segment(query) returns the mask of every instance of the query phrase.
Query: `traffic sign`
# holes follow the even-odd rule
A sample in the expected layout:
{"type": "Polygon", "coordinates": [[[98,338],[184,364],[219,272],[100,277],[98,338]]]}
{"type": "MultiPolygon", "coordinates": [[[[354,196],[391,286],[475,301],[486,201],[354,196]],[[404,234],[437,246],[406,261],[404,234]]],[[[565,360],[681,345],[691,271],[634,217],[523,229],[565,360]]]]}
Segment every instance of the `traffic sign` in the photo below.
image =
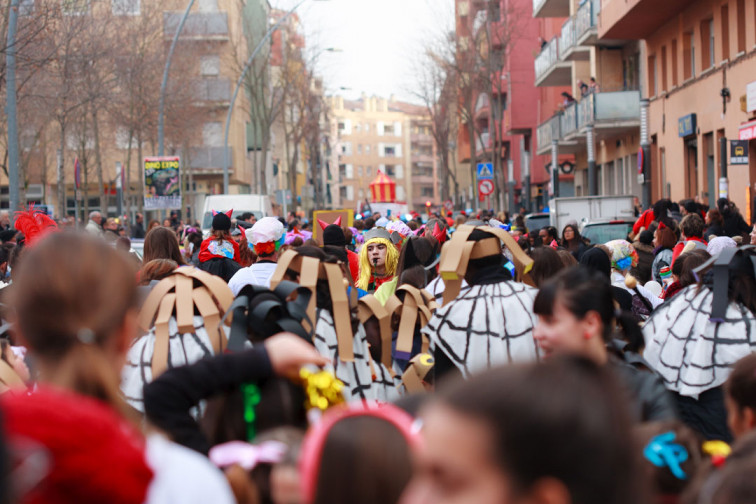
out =
{"type": "Polygon", "coordinates": [[[444,206],[448,211],[452,211],[454,208],[453,202],[451,200],[447,200],[444,202],[444,206]]]}
{"type": "Polygon", "coordinates": [[[493,179],[493,163],[477,163],[477,180],[489,180],[493,179]]]}
{"type": "Polygon", "coordinates": [[[478,181],[478,191],[481,196],[487,196],[491,195],[494,191],[494,182],[490,179],[483,179],[478,181]]]}

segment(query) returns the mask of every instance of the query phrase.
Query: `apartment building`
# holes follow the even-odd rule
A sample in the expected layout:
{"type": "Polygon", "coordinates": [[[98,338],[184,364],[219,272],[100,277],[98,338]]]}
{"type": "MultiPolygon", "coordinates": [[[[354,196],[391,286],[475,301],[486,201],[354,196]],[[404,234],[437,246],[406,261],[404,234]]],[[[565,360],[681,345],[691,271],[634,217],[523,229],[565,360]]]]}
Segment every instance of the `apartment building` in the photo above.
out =
{"type": "Polygon", "coordinates": [[[713,207],[718,196],[725,195],[718,186],[725,167],[729,183],[729,196],[745,214],[751,214],[754,186],[756,182],[756,139],[753,129],[756,109],[756,78],[754,74],[756,50],[756,0],[669,0],[662,2],[647,0],[603,0],[599,37],[645,40],[646,53],[641,62],[645,70],[646,95],[649,100],[649,131],[651,146],[651,186],[653,199],[667,197],[677,200],[694,196],[713,207]],[[749,162],[728,167],[729,146],[723,156],[720,142],[739,139],[747,141],[749,162]]]}
{"type": "Polygon", "coordinates": [[[431,124],[423,107],[398,101],[393,98],[368,97],[364,95],[358,100],[347,100],[339,96],[330,97],[328,101],[331,126],[331,139],[332,151],[331,166],[339,168],[332,193],[333,208],[352,208],[358,210],[370,197],[369,185],[380,171],[396,182],[396,202],[407,203],[409,209],[421,211],[429,200],[434,207],[441,204],[438,186],[438,169],[435,143],[430,130],[431,124]]]}
{"type": "MultiPolygon", "coordinates": [[[[30,117],[20,116],[22,167],[29,200],[48,204],[72,214],[77,206],[74,183],[74,160],[78,158],[81,171],[79,207],[83,218],[84,210],[100,210],[114,216],[116,209],[117,164],[123,167],[126,200],[125,211],[136,212],[143,196],[139,177],[143,168],[140,156],[158,155],[157,109],[158,93],[164,60],[187,3],[179,0],[127,0],[115,1],[70,2],[60,16],[74,16],[82,31],[89,22],[93,27],[104,26],[103,34],[141,33],[141,40],[149,41],[141,51],[158,55],[149,70],[150,75],[137,84],[143,86],[143,124],[136,128],[121,122],[123,114],[114,112],[113,104],[129,101],[127,95],[136,84],[119,82],[108,94],[108,105],[98,110],[96,127],[92,122],[92,105],[83,105],[70,114],[64,142],[60,143],[60,125],[53,114],[34,117],[41,124],[32,124],[30,117]],[[58,169],[65,174],[65,202],[58,200],[58,169]],[[99,181],[100,166],[102,175],[102,187],[99,181]]],[[[267,0],[255,0],[244,5],[236,0],[198,0],[191,11],[177,43],[169,79],[165,113],[165,156],[181,156],[183,199],[182,210],[196,218],[203,195],[223,192],[223,158],[229,159],[230,193],[249,193],[254,176],[247,148],[247,127],[249,120],[249,98],[240,91],[232,111],[228,135],[228,147],[224,147],[225,120],[241,65],[250,50],[246,20],[268,12],[267,0]],[[178,94],[184,96],[183,102],[176,102],[178,94]]],[[[0,179],[0,207],[8,207],[7,176],[0,179]]],[[[45,2],[36,2],[22,12],[22,16],[33,16],[46,6],[45,2]]],[[[41,101],[21,103],[33,109],[43,103],[55,109],[52,94],[41,101]]],[[[129,43],[115,36],[102,44],[129,43]]],[[[106,74],[102,81],[111,82],[114,75],[106,74]]],[[[83,45],[86,35],[79,35],[77,42],[83,45]]],[[[69,105],[76,98],[71,91],[69,105]]],[[[47,81],[41,80],[40,91],[47,81]]]]}
{"type": "Polygon", "coordinates": [[[561,182],[559,195],[634,194],[640,196],[642,187],[637,175],[638,156],[641,145],[641,62],[643,58],[643,44],[628,37],[608,35],[598,29],[603,16],[602,0],[533,0],[533,13],[535,17],[558,21],[562,26],[553,36],[544,37],[542,49],[535,59],[535,81],[537,86],[567,88],[567,95],[562,95],[554,111],[544,110],[547,117],[538,127],[537,153],[557,158],[562,174],[574,172],[574,189],[561,182]],[[574,155],[574,164],[562,158],[563,154],[574,155]]]}

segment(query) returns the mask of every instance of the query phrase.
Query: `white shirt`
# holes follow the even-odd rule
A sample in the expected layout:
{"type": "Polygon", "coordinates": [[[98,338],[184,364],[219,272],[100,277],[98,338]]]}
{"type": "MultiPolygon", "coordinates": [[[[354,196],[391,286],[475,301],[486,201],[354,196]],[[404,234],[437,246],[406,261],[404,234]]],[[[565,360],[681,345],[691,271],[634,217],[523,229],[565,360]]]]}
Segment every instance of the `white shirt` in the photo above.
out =
{"type": "Polygon", "coordinates": [[[237,296],[243,287],[247,285],[255,285],[270,288],[270,280],[277,266],[277,263],[267,262],[259,262],[239,270],[228,282],[234,296],[237,296]]]}
{"type": "Polygon", "coordinates": [[[222,472],[211,463],[208,458],[190,449],[170,441],[161,435],[154,433],[147,436],[146,443],[146,459],[154,474],[148,490],[146,504],[168,504],[172,503],[193,504],[235,504],[235,500],[228,483],[222,472]]]}
{"type": "MultiPolygon", "coordinates": [[[[428,284],[424,289],[433,295],[440,308],[443,305],[443,294],[445,289],[445,285],[443,280],[439,274],[437,277],[430,282],[428,284]]],[[[463,293],[469,289],[470,287],[467,282],[463,279],[460,289],[460,293],[463,293]]]]}

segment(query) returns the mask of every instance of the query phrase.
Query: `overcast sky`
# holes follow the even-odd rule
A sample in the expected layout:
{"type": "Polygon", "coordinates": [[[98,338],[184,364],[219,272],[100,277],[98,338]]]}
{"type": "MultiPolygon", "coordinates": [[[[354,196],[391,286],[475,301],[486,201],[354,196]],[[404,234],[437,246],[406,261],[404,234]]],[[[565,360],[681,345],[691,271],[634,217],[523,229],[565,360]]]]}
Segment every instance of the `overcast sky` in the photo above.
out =
{"type": "MultiPolygon", "coordinates": [[[[454,11],[454,0],[307,0],[297,11],[305,28],[307,46],[316,52],[318,73],[323,77],[328,94],[339,94],[352,99],[359,97],[362,92],[387,97],[393,93],[400,99],[414,102],[411,91],[415,82],[414,73],[424,42],[453,27],[454,11]],[[336,48],[342,52],[322,52],[325,48],[336,48]]],[[[272,6],[284,9],[292,8],[299,0],[270,0],[272,6]]]]}

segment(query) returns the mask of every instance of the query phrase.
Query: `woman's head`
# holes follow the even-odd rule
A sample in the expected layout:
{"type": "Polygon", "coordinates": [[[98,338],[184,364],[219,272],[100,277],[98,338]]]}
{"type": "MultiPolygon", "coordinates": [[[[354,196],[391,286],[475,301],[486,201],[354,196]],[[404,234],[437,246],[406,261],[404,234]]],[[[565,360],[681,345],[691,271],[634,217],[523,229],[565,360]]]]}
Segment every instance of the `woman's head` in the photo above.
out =
{"type": "Polygon", "coordinates": [[[607,278],[600,274],[582,267],[567,269],[542,286],[534,301],[534,312],[538,317],[538,322],[534,330],[534,336],[544,356],[548,357],[555,353],[571,353],[589,356],[597,356],[611,337],[612,322],[614,318],[614,308],[611,287],[607,278]]]}
{"type": "Polygon", "coordinates": [[[723,218],[721,212],[717,208],[713,208],[708,211],[706,215],[706,221],[707,225],[712,225],[716,224],[722,226],[723,224],[723,218]]]}
{"type": "Polygon", "coordinates": [[[392,406],[386,405],[377,409],[333,411],[328,412],[322,422],[308,432],[302,450],[300,466],[304,504],[350,504],[358,502],[362,504],[398,502],[412,474],[411,457],[411,447],[417,444],[417,438],[412,429],[412,419],[404,412],[392,406]]]}
{"type": "Polygon", "coordinates": [[[698,283],[699,280],[694,272],[695,269],[702,265],[712,257],[706,250],[698,249],[694,250],[680,255],[673,264],[673,268],[679,263],[681,263],[679,274],[677,274],[681,287],[686,287],[698,283]]]}
{"type": "Polygon", "coordinates": [[[734,437],[738,438],[751,431],[756,427],[756,354],[751,354],[737,362],[725,385],[726,396],[725,400],[728,416],[728,424],[734,437]]]}
{"type": "Polygon", "coordinates": [[[703,462],[703,457],[701,446],[703,441],[697,433],[679,421],[670,421],[645,423],[636,427],[634,434],[643,458],[641,464],[658,502],[664,502],[664,498],[680,496],[697,474],[699,469],[703,462]]]}
{"type": "Polygon", "coordinates": [[[450,504],[474,502],[478,504],[508,504],[518,502],[535,502],[597,504],[619,504],[640,502],[636,464],[629,424],[619,392],[610,373],[582,359],[557,359],[543,364],[522,366],[513,365],[494,369],[448,388],[422,412],[424,444],[418,457],[413,479],[402,502],[406,504],[450,504]]]}
{"type": "Polygon", "coordinates": [[[653,246],[658,247],[664,249],[673,249],[677,241],[677,237],[673,229],[666,225],[659,225],[654,234],[653,246]]]}
{"type": "Polygon", "coordinates": [[[562,233],[563,243],[567,244],[576,240],[580,240],[580,234],[577,227],[573,224],[567,224],[564,228],[562,233]]]}
{"type": "Polygon", "coordinates": [[[178,238],[175,232],[169,228],[165,227],[156,227],[148,232],[145,238],[144,244],[143,261],[145,264],[155,259],[171,259],[179,265],[183,265],[184,261],[180,251],[178,238]]]}
{"type": "Polygon", "coordinates": [[[26,253],[26,259],[20,264],[10,305],[15,309],[18,334],[45,369],[46,379],[64,387],[110,401],[117,397],[118,377],[128,346],[137,333],[137,304],[136,273],[133,262],[123,253],[95,238],[75,233],[58,233],[48,237],[26,253]]]}
{"type": "Polygon", "coordinates": [[[176,262],[170,259],[154,259],[146,263],[145,263],[140,271],[139,285],[142,286],[149,285],[154,280],[159,281],[173,273],[178,266],[176,262]]]}
{"type": "Polygon", "coordinates": [[[531,272],[531,277],[537,287],[540,287],[546,281],[553,277],[564,268],[564,264],[557,251],[549,247],[537,247],[531,251],[530,256],[534,260],[531,272]]]}

